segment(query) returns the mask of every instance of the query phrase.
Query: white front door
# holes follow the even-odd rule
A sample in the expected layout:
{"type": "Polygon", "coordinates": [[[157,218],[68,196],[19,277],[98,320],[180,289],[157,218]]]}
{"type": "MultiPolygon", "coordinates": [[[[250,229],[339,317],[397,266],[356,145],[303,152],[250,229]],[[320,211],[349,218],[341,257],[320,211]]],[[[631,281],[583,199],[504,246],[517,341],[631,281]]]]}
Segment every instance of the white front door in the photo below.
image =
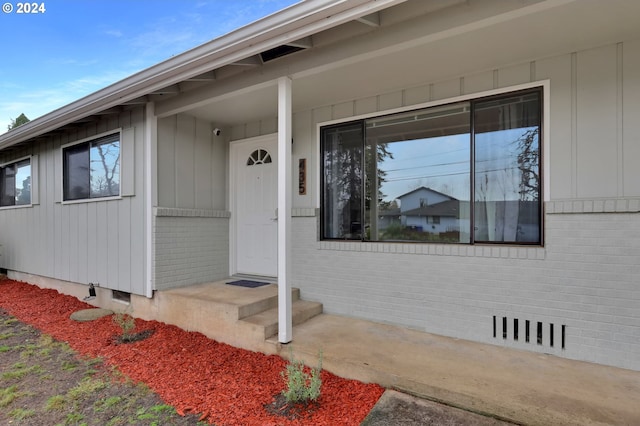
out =
{"type": "Polygon", "coordinates": [[[277,277],[277,135],[270,135],[232,143],[232,157],[235,188],[232,188],[235,220],[235,273],[242,274],[277,277]]]}

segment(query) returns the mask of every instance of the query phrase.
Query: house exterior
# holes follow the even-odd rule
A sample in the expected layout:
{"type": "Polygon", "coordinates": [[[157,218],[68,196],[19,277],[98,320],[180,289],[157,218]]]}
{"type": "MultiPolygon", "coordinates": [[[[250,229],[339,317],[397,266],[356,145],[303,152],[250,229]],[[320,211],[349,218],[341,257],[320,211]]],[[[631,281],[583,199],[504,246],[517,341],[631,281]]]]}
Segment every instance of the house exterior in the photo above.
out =
{"type": "Polygon", "coordinates": [[[291,341],[286,290],[297,286],[305,299],[322,302],[325,312],[395,324],[432,333],[636,370],[640,370],[640,143],[637,129],[640,110],[640,2],[633,0],[584,1],[580,0],[307,0],[161,63],[0,136],[1,197],[0,216],[1,267],[13,278],[62,287],[95,283],[135,303],[165,289],[218,280],[234,275],[272,277],[282,289],[279,340],[291,341]],[[383,236],[391,221],[383,219],[393,199],[423,185],[458,202],[457,215],[440,214],[456,232],[454,240],[421,241],[415,238],[387,242],[383,236]]]}
{"type": "MultiPolygon", "coordinates": [[[[444,233],[457,233],[463,228],[468,227],[467,223],[460,225],[460,212],[461,204],[459,200],[426,187],[421,187],[397,197],[400,201],[401,223],[404,227],[414,231],[429,234],[435,236],[439,236],[444,233]]],[[[468,209],[468,203],[463,203],[462,208],[468,209]]],[[[457,234],[454,243],[459,240],[457,234]]]]}

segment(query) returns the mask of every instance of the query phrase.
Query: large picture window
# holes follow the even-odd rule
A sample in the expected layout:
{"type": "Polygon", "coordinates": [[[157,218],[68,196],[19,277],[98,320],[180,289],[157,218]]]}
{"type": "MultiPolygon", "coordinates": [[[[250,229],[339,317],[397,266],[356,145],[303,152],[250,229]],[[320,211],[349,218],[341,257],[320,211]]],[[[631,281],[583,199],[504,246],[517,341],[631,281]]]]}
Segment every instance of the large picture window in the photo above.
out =
{"type": "Polygon", "coordinates": [[[70,146],[63,149],[63,189],[65,201],[109,197],[120,195],[120,139],[119,134],[114,134],[91,141],[70,146]]]}
{"type": "Polygon", "coordinates": [[[1,193],[0,200],[0,207],[8,206],[25,205],[31,204],[31,159],[26,159],[0,167],[0,189],[1,193]]]}
{"type": "Polygon", "coordinates": [[[541,160],[540,149],[542,90],[536,89],[488,98],[479,99],[323,127],[321,131],[322,182],[321,230],[323,239],[340,239],[372,241],[479,243],[541,243],[541,160]]]}

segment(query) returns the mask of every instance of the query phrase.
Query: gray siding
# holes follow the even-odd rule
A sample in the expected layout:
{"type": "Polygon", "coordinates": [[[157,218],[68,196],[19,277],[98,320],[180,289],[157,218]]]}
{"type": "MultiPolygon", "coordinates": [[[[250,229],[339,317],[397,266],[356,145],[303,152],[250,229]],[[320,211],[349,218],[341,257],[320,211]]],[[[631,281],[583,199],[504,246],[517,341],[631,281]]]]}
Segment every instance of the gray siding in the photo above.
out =
{"type": "MultiPolygon", "coordinates": [[[[294,137],[296,141],[305,140],[305,146],[293,148],[308,158],[315,156],[316,123],[344,118],[439,100],[548,79],[551,83],[550,115],[550,153],[545,153],[544,160],[550,162],[551,191],[548,195],[550,199],[616,197],[640,197],[640,168],[632,167],[633,158],[638,158],[640,143],[635,131],[636,123],[628,118],[640,108],[640,66],[640,42],[632,41],[554,57],[534,60],[518,65],[467,75],[450,80],[431,83],[398,91],[317,108],[310,111],[297,113],[294,137]]],[[[298,202],[297,206],[312,206],[316,199],[317,193],[298,202]]],[[[310,166],[318,165],[316,160],[310,166]]]]}
{"type": "Polygon", "coordinates": [[[213,127],[211,123],[184,114],[158,119],[158,207],[193,209],[225,210],[226,206],[226,187],[228,147],[221,137],[212,136],[213,127]]]}
{"type": "MultiPolygon", "coordinates": [[[[142,177],[143,173],[143,108],[138,108],[98,122],[66,134],[53,137],[31,145],[27,150],[13,153],[11,157],[30,155],[37,155],[38,192],[38,203],[30,207],[0,209],[0,242],[3,246],[2,268],[78,283],[98,283],[103,287],[139,294],[144,294],[144,190],[142,177]],[[62,176],[60,150],[62,145],[119,128],[132,130],[130,143],[134,146],[121,149],[121,153],[133,154],[134,158],[128,174],[123,167],[121,179],[126,179],[131,195],[115,200],[62,204],[60,200],[62,176]]],[[[1,160],[10,161],[10,157],[1,160]]]]}
{"type": "Polygon", "coordinates": [[[212,134],[213,127],[211,123],[187,115],[181,114],[158,120],[158,208],[154,209],[154,287],[159,290],[206,282],[216,281],[227,277],[229,272],[229,213],[226,209],[227,143],[212,134]]]}
{"type": "MultiPolygon", "coordinates": [[[[303,111],[295,111],[293,159],[306,158],[310,160],[308,196],[294,198],[295,207],[313,207],[317,199],[317,169],[317,158],[316,123],[340,119],[434,101],[549,79],[551,88],[549,153],[544,153],[544,160],[550,163],[550,188],[549,199],[597,198],[606,197],[640,197],[640,168],[632,166],[640,154],[640,144],[636,129],[636,120],[632,119],[640,113],[640,41],[631,41],[563,55],[533,60],[519,64],[470,74],[449,80],[439,81],[375,96],[369,96],[303,111]]],[[[254,129],[250,136],[268,133],[273,130],[263,122],[234,127],[234,139],[247,135],[246,129],[254,129]],[[265,132],[257,132],[264,127],[269,129],[265,132]]]]}

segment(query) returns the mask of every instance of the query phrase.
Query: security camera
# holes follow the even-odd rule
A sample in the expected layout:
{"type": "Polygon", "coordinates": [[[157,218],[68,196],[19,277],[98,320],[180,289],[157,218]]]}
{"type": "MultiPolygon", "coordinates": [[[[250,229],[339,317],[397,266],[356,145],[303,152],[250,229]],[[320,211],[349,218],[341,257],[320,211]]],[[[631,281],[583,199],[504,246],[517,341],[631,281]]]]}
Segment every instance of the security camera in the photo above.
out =
{"type": "Polygon", "coordinates": [[[216,127],[213,131],[213,133],[215,136],[219,136],[221,133],[221,129],[217,128],[216,127]]]}

